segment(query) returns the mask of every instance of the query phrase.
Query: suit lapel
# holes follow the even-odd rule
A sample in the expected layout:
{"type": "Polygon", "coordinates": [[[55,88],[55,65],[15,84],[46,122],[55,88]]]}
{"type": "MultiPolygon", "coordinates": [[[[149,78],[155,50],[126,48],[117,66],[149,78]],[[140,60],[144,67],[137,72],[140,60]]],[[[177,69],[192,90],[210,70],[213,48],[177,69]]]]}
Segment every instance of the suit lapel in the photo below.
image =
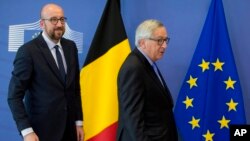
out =
{"type": "Polygon", "coordinates": [[[42,36],[42,34],[40,34],[37,38],[38,43],[37,43],[44,57],[52,71],[53,71],[59,80],[64,84],[64,81],[63,81],[61,76],[59,72],[59,70],[56,64],[55,60],[52,55],[50,50],[49,49],[49,48],[42,36]]]}
{"type": "Polygon", "coordinates": [[[66,43],[68,42],[64,41],[66,40],[62,38],[61,40],[61,44],[63,49],[65,59],[67,67],[66,82],[66,86],[69,86],[69,82],[70,83],[72,79],[70,78],[75,78],[71,75],[73,75],[72,72],[71,64],[72,64],[71,60],[75,60],[71,58],[75,56],[72,56],[71,53],[72,52],[70,48],[71,46],[66,43]]]}
{"type": "Polygon", "coordinates": [[[68,60],[72,60],[68,58],[70,58],[69,50],[68,52],[68,47],[65,46],[67,45],[62,44],[62,46],[63,50],[66,63],[67,67],[66,82],[65,81],[66,87],[69,81],[69,78],[71,77],[69,77],[71,73],[70,65],[70,61],[68,60]]]}
{"type": "Polygon", "coordinates": [[[160,90],[161,88],[162,92],[161,94],[165,97],[167,97],[167,99],[169,99],[171,103],[169,104],[173,106],[173,100],[169,90],[160,72],[159,74],[163,82],[164,86],[163,86],[156,73],[155,73],[153,68],[143,54],[136,48],[132,51],[139,57],[139,58],[145,66],[147,71],[148,71],[148,73],[150,76],[155,82],[159,88],[160,90]]]}
{"type": "MultiPolygon", "coordinates": [[[[158,86],[162,89],[164,89],[164,87],[160,80],[159,79],[152,66],[150,64],[148,65],[147,66],[149,71],[150,69],[150,73],[152,77],[157,84],[157,86],[158,86]]],[[[159,73],[162,80],[163,81],[164,81],[162,78],[160,73],[159,73]]],[[[163,83],[164,83],[165,82],[163,82],[163,83]]]]}
{"type": "MultiPolygon", "coordinates": [[[[158,77],[155,73],[153,68],[143,54],[136,48],[134,50],[135,55],[136,53],[137,55],[145,66],[147,71],[148,71],[148,73],[155,82],[160,89],[165,93],[166,92],[164,87],[158,77]]],[[[164,81],[163,78],[162,80],[164,81]]]]}
{"type": "Polygon", "coordinates": [[[168,88],[164,79],[163,78],[162,74],[159,72],[159,74],[163,82],[165,91],[166,91],[166,95],[168,96],[171,101],[172,106],[173,104],[173,99],[171,94],[168,88]]]}

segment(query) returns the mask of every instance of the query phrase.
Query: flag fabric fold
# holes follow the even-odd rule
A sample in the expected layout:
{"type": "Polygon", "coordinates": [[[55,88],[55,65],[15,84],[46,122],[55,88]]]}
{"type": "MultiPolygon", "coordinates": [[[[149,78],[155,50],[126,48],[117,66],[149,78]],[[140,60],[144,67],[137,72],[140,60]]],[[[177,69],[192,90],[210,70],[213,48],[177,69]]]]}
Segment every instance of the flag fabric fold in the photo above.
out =
{"type": "Polygon", "coordinates": [[[190,65],[179,93],[174,111],[177,125],[181,140],[186,141],[203,141],[201,140],[210,141],[229,141],[230,133],[229,126],[235,124],[246,124],[243,97],[239,79],[232,51],[225,18],[222,0],[212,0],[204,26],[190,65]]]}
{"type": "Polygon", "coordinates": [[[85,140],[90,141],[115,141],[116,131],[117,127],[118,113],[117,84],[117,77],[120,67],[127,56],[130,52],[130,48],[122,18],[120,11],[120,5],[119,0],[108,0],[104,9],[103,13],[92,42],[88,53],[83,66],[81,70],[80,79],[82,102],[83,111],[84,117],[84,122],[85,140]]]}

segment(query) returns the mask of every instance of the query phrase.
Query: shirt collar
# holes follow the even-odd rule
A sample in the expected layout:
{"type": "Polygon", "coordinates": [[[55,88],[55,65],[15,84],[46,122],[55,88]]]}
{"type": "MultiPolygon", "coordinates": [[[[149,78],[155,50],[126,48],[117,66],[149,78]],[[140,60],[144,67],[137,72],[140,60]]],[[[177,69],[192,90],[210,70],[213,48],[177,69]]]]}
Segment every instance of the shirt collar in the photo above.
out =
{"type": "Polygon", "coordinates": [[[150,64],[152,66],[153,65],[153,61],[144,53],[140,47],[137,47],[138,50],[143,54],[150,64]]]}
{"type": "Polygon", "coordinates": [[[42,35],[50,50],[53,48],[54,48],[55,45],[58,45],[60,49],[62,47],[59,39],[59,42],[56,44],[52,41],[51,40],[45,33],[46,32],[42,32],[42,35]]]}

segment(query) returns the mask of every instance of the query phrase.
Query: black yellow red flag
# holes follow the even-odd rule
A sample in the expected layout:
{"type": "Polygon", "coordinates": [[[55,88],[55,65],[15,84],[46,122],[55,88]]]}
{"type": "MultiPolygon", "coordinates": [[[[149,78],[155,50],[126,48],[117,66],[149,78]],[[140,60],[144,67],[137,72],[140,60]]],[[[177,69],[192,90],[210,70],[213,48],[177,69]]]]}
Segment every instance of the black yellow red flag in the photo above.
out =
{"type": "Polygon", "coordinates": [[[108,0],[103,13],[95,34],[85,61],[83,66],[81,70],[80,78],[81,90],[82,102],[84,118],[84,122],[85,140],[92,141],[115,141],[118,117],[118,111],[117,88],[117,78],[118,72],[123,62],[127,56],[131,51],[126,33],[121,14],[120,9],[120,5],[119,0],[108,0]]]}

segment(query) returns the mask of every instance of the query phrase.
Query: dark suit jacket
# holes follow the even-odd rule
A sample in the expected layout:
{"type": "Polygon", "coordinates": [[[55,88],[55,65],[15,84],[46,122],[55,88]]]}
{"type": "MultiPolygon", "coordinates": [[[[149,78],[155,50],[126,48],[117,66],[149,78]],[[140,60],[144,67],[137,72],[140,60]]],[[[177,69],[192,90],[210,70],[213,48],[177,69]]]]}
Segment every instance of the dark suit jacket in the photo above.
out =
{"type": "Polygon", "coordinates": [[[119,72],[118,79],[118,89],[119,111],[117,138],[118,141],[178,141],[177,132],[174,117],[172,109],[173,107],[173,103],[172,98],[168,89],[164,81],[165,88],[161,83],[147,59],[143,55],[136,47],[129,55],[126,59],[119,72]]]}
{"type": "Polygon", "coordinates": [[[70,128],[70,133],[72,137],[72,141],[76,140],[76,135],[75,120],[83,120],[80,95],[79,72],[78,54],[76,46],[74,42],[66,39],[61,39],[61,43],[64,53],[67,66],[67,70],[66,83],[63,81],[58,69],[55,61],[46,43],[41,34],[38,37],[20,47],[16,55],[14,62],[14,69],[12,73],[12,77],[9,85],[8,102],[19,131],[29,127],[33,128],[35,132],[39,137],[40,141],[60,141],[67,123],[70,128]],[[22,102],[25,96],[25,103],[22,102]]]}

